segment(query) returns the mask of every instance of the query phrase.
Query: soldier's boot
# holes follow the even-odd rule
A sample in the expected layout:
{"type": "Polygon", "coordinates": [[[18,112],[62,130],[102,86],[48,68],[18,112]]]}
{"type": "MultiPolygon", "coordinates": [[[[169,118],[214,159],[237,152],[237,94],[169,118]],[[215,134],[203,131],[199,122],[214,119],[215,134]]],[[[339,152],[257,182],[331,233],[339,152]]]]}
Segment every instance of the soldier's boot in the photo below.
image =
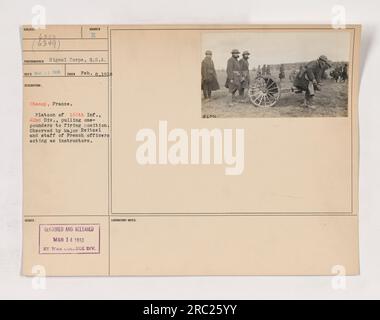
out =
{"type": "Polygon", "coordinates": [[[208,90],[207,95],[208,95],[208,99],[212,99],[211,98],[212,91],[210,90],[208,90]]]}
{"type": "Polygon", "coordinates": [[[234,106],[236,103],[236,98],[234,92],[231,96],[231,100],[229,104],[230,107],[234,106]]]}
{"type": "Polygon", "coordinates": [[[239,102],[243,103],[246,102],[245,99],[245,92],[244,88],[240,88],[242,89],[239,89],[239,102]]]}
{"type": "Polygon", "coordinates": [[[307,108],[308,107],[307,103],[307,99],[305,97],[304,100],[300,105],[300,107],[307,108]]]}
{"type": "Polygon", "coordinates": [[[314,104],[314,96],[311,96],[306,99],[307,107],[311,109],[316,109],[315,105],[314,104]]]}

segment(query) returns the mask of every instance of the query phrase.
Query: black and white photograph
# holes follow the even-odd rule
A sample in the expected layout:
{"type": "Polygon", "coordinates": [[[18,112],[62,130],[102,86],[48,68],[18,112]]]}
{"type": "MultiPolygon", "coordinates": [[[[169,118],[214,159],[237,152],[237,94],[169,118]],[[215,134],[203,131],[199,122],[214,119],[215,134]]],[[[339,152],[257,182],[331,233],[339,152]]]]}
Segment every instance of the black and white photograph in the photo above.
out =
{"type": "MultiPolygon", "coordinates": [[[[196,319],[253,319],[262,301],[266,312],[278,311],[268,307],[272,302],[380,300],[380,110],[379,106],[380,34],[380,0],[307,1],[213,0],[111,0],[21,1],[1,0],[2,71],[0,77],[2,91],[0,141],[0,301],[122,300],[125,319],[196,319]]],[[[87,317],[102,310],[97,306],[84,309],[87,317]]],[[[295,314],[294,309],[277,308],[281,314],[295,314]]],[[[326,314],[326,310],[312,308],[312,314],[326,314]]],[[[61,313],[70,320],[69,308],[61,313]]],[[[55,318],[58,313],[42,313],[55,318]]]]}
{"type": "Polygon", "coordinates": [[[312,31],[276,31],[254,31],[212,32],[203,34],[202,41],[201,81],[202,97],[202,118],[221,118],[278,117],[348,117],[351,50],[350,51],[351,35],[348,30],[312,31]]]}

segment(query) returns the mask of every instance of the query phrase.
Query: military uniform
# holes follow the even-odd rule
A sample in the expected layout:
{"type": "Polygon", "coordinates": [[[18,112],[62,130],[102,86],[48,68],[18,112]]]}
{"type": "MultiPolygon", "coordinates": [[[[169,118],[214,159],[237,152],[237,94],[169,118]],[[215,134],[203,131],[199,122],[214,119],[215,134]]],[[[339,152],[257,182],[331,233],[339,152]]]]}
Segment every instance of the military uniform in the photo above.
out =
{"type": "Polygon", "coordinates": [[[348,81],[348,66],[346,63],[343,68],[342,75],[342,80],[344,83],[347,79],[348,81]]]}
{"type": "Polygon", "coordinates": [[[325,66],[321,64],[321,61],[326,63],[327,66],[331,66],[325,56],[321,56],[318,60],[311,61],[303,68],[300,71],[296,77],[293,84],[296,88],[302,91],[305,91],[305,105],[308,106],[312,105],[314,94],[315,96],[315,90],[320,90],[318,85],[321,81],[322,75],[325,72],[326,68],[325,66]]]}
{"type": "Polygon", "coordinates": [[[211,92],[220,89],[213,61],[210,57],[205,57],[202,62],[201,67],[201,74],[202,78],[201,87],[203,91],[204,96],[206,99],[211,97],[211,92]]]}
{"type": "Polygon", "coordinates": [[[330,75],[337,83],[339,80],[342,75],[340,70],[338,70],[340,69],[336,67],[335,69],[330,72],[330,75]]]}
{"type": "Polygon", "coordinates": [[[228,88],[230,93],[235,93],[236,91],[240,89],[241,83],[241,75],[240,64],[237,58],[232,57],[228,59],[226,73],[227,71],[227,77],[225,86],[228,88]]]}
{"type": "Polygon", "coordinates": [[[266,75],[267,71],[266,65],[264,64],[262,68],[262,75],[266,75]]]}
{"type": "Polygon", "coordinates": [[[242,58],[239,60],[241,76],[241,82],[239,92],[240,97],[244,96],[244,90],[249,88],[250,81],[250,77],[249,66],[248,58],[244,58],[245,54],[246,56],[250,55],[248,51],[244,51],[243,54],[243,58],[242,58]]]}
{"type": "Polygon", "coordinates": [[[271,74],[270,65],[267,65],[266,68],[266,75],[270,76],[271,74]]]}
{"type": "Polygon", "coordinates": [[[299,72],[294,81],[294,86],[298,88],[303,90],[307,90],[309,86],[309,81],[313,82],[320,83],[322,74],[324,70],[322,69],[317,60],[309,62],[300,72],[299,72]]]}
{"type": "Polygon", "coordinates": [[[280,69],[279,76],[280,80],[284,79],[285,78],[285,74],[284,65],[280,65],[280,69]]]}

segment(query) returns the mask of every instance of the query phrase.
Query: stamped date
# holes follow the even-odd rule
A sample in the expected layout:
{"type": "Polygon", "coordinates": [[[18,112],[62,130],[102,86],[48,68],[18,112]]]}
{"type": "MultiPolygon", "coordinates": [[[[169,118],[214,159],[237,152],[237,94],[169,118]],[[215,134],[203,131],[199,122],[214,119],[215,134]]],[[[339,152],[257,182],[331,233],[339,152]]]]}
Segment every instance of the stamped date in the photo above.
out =
{"type": "Polygon", "coordinates": [[[39,234],[39,254],[100,254],[100,224],[47,224],[45,225],[40,225],[39,234]]]}

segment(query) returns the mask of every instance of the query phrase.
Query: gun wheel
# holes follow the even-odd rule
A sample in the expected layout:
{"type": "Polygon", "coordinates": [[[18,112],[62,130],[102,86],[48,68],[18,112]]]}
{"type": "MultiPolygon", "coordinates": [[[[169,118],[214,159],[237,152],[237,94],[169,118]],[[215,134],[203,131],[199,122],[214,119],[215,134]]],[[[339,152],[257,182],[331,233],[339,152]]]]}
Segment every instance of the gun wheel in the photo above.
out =
{"type": "Polygon", "coordinates": [[[272,107],[276,104],[280,97],[281,92],[279,84],[272,78],[268,76],[260,76],[255,78],[248,91],[248,95],[252,104],[253,104],[257,107],[272,107]]]}

